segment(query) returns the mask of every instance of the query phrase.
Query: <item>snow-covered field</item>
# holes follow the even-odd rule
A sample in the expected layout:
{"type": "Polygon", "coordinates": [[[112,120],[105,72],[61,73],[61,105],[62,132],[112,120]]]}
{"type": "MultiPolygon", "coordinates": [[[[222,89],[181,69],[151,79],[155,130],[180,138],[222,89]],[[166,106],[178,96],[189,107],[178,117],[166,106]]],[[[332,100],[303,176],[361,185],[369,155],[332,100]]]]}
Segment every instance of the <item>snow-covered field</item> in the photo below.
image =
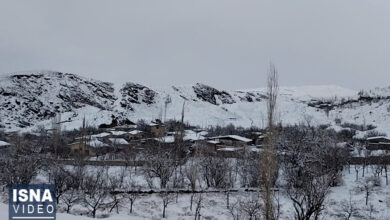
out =
{"type": "MultiPolygon", "coordinates": [[[[369,196],[368,205],[365,205],[365,192],[361,190],[361,183],[364,179],[362,176],[362,167],[358,167],[359,171],[358,176],[359,181],[356,181],[356,176],[355,167],[351,165],[349,173],[347,166],[343,172],[342,185],[337,187],[333,187],[325,202],[325,209],[323,212],[322,219],[346,219],[347,211],[350,206],[355,210],[351,219],[372,219],[385,220],[390,219],[390,187],[386,186],[384,175],[380,177],[382,185],[374,188],[372,192],[369,196]]],[[[135,201],[132,214],[129,213],[129,204],[125,202],[121,203],[118,215],[114,212],[110,213],[106,210],[98,213],[98,217],[104,217],[108,220],[137,219],[162,219],[162,198],[155,194],[143,196],[135,201]]],[[[218,219],[223,220],[232,218],[226,203],[226,194],[222,192],[220,193],[204,193],[200,212],[203,219],[218,219]]],[[[180,194],[167,208],[167,219],[194,219],[195,205],[190,210],[190,202],[191,194],[180,194]]],[[[276,196],[280,198],[281,210],[280,219],[286,220],[294,218],[294,210],[290,201],[284,192],[280,191],[276,196]]],[[[72,214],[57,213],[57,219],[62,220],[86,220],[92,218],[85,216],[86,208],[78,205],[72,209],[72,214]],[[84,216],[79,216],[82,212],[84,216]]],[[[249,200],[254,196],[258,196],[257,192],[247,192],[242,191],[230,193],[230,208],[234,205],[236,201],[245,201],[249,200]]],[[[0,219],[8,219],[8,206],[5,204],[0,204],[0,219]]],[[[369,177],[374,175],[374,170],[370,167],[366,167],[365,177],[369,177]]]]}

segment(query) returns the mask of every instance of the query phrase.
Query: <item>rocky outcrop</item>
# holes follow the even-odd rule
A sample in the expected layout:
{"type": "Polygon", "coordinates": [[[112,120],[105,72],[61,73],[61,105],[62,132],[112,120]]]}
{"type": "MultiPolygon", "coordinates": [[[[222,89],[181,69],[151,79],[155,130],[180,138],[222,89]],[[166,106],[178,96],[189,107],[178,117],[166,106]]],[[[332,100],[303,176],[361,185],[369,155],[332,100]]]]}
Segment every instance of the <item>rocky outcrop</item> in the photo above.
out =
{"type": "Polygon", "coordinates": [[[157,94],[156,92],[143,85],[132,83],[126,83],[120,90],[122,97],[120,104],[122,108],[133,110],[132,105],[133,104],[138,104],[145,103],[149,105],[155,103],[155,97],[157,94]]]}
{"type": "Polygon", "coordinates": [[[203,84],[197,83],[193,88],[194,91],[197,97],[198,98],[202,100],[210,103],[214,105],[223,104],[231,104],[235,103],[235,101],[229,93],[225,91],[220,91],[212,87],[203,84]]]}

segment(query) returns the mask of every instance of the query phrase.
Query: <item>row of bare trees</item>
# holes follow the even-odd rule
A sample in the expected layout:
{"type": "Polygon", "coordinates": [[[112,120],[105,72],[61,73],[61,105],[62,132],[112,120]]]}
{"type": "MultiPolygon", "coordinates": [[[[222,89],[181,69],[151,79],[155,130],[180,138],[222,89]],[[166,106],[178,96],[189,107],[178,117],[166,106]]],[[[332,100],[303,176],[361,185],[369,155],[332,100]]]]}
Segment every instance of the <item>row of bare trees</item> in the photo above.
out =
{"type": "Polygon", "coordinates": [[[109,171],[109,167],[98,167],[93,170],[87,170],[82,161],[71,168],[58,164],[51,164],[47,171],[50,182],[56,185],[56,202],[63,207],[68,214],[75,204],[81,204],[88,209],[91,216],[95,218],[98,210],[104,210],[110,212],[115,211],[119,213],[120,204],[128,204],[130,212],[133,212],[133,206],[135,202],[140,196],[140,194],[117,193],[116,190],[135,191],[139,190],[139,186],[131,179],[128,178],[127,169],[124,167],[117,172],[113,172],[109,171]]]}

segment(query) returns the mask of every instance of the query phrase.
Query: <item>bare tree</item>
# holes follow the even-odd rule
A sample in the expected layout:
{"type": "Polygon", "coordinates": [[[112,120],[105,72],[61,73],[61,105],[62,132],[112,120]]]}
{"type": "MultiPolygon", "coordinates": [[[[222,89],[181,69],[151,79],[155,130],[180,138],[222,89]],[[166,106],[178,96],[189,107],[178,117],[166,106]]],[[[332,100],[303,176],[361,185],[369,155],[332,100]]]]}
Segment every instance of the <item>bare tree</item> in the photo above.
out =
{"type": "Polygon", "coordinates": [[[312,127],[296,126],[294,127],[288,127],[283,130],[283,136],[282,147],[285,151],[284,164],[284,172],[286,177],[287,187],[287,193],[293,204],[295,212],[295,218],[299,220],[308,220],[312,218],[317,219],[324,207],[323,204],[325,199],[328,194],[331,187],[337,184],[342,168],[344,155],[343,150],[337,147],[333,138],[328,134],[326,130],[317,129],[312,127]]]}
{"type": "Polygon", "coordinates": [[[40,153],[40,147],[35,145],[33,141],[26,136],[17,134],[11,137],[11,142],[13,145],[8,151],[1,154],[0,165],[0,183],[5,184],[30,184],[31,180],[36,176],[39,169],[42,168],[42,156],[38,153],[40,153]]]}
{"type": "Polygon", "coordinates": [[[255,187],[257,188],[260,184],[260,178],[259,173],[261,172],[260,161],[258,158],[260,156],[256,153],[252,152],[245,152],[243,156],[244,157],[237,160],[237,165],[239,170],[238,174],[241,180],[241,182],[242,186],[247,188],[250,187],[255,187]]]}
{"type": "Polygon", "coordinates": [[[260,176],[261,180],[260,184],[261,192],[262,190],[261,196],[264,206],[263,215],[264,219],[269,220],[274,219],[274,202],[272,196],[272,187],[273,187],[277,170],[276,139],[277,141],[277,130],[275,129],[276,115],[276,108],[278,93],[278,73],[274,65],[271,62],[267,82],[267,124],[267,134],[265,139],[264,148],[263,152],[260,155],[260,163],[261,169],[260,176]]]}
{"type": "Polygon", "coordinates": [[[240,220],[241,215],[242,217],[241,209],[239,207],[239,203],[238,201],[233,203],[228,207],[228,211],[231,216],[233,220],[240,220]]]}
{"type": "Polygon", "coordinates": [[[57,156],[58,158],[59,148],[61,145],[61,114],[56,114],[56,115],[52,120],[52,135],[51,133],[52,146],[54,150],[54,154],[56,158],[57,156]]]}
{"type": "Polygon", "coordinates": [[[375,187],[380,186],[380,179],[377,177],[367,177],[362,181],[360,182],[359,189],[360,189],[365,192],[365,201],[366,207],[368,204],[369,196],[370,196],[375,187]]]}
{"type": "Polygon", "coordinates": [[[67,190],[61,197],[61,201],[66,205],[66,212],[69,213],[74,204],[80,200],[80,191],[79,191],[75,189],[69,189],[71,190],[67,190]]]}
{"type": "Polygon", "coordinates": [[[85,177],[86,179],[85,163],[84,159],[81,157],[77,157],[76,159],[75,157],[74,165],[72,170],[70,170],[71,180],[70,184],[69,182],[70,187],[77,190],[82,188],[84,183],[85,177]]]}
{"type": "Polygon", "coordinates": [[[234,185],[236,181],[235,168],[234,164],[231,162],[226,165],[228,166],[224,168],[227,170],[226,182],[225,186],[226,202],[226,207],[229,208],[230,202],[230,192],[233,187],[234,189],[234,185]]]}
{"type": "Polygon", "coordinates": [[[27,156],[15,158],[7,158],[0,162],[0,181],[4,184],[30,184],[32,179],[37,173],[39,165],[39,161],[34,159],[27,156]]]}
{"type": "Polygon", "coordinates": [[[165,150],[165,151],[160,148],[160,150],[152,149],[155,151],[153,152],[149,152],[145,154],[146,156],[145,160],[146,162],[144,168],[144,175],[148,178],[150,179],[157,178],[160,180],[160,186],[161,190],[166,188],[169,181],[173,175],[176,169],[177,164],[173,158],[171,158],[175,156],[170,152],[165,150]]]}
{"type": "Polygon", "coordinates": [[[359,177],[358,179],[359,168],[358,165],[356,165],[354,166],[356,175],[356,180],[354,181],[358,181],[359,177]]]}
{"type": "Polygon", "coordinates": [[[103,169],[99,169],[96,174],[90,174],[86,176],[83,185],[84,194],[83,201],[87,208],[89,209],[92,216],[94,218],[96,217],[96,213],[98,209],[105,209],[107,205],[105,201],[109,192],[108,191],[106,187],[106,179],[104,175],[104,171],[103,169]]]}
{"type": "Polygon", "coordinates": [[[260,197],[250,196],[239,202],[239,207],[242,211],[243,213],[246,218],[245,219],[253,220],[258,219],[260,219],[260,214],[262,209],[261,200],[257,199],[260,197]]]}
{"type": "Polygon", "coordinates": [[[193,158],[195,157],[191,158],[190,158],[187,163],[184,171],[186,179],[189,181],[191,190],[194,191],[196,190],[196,183],[198,180],[199,173],[198,169],[199,169],[197,162],[197,158],[193,158]]]}
{"type": "Polygon", "coordinates": [[[262,204],[261,197],[257,194],[259,193],[246,193],[245,195],[244,193],[244,198],[240,198],[235,202],[231,204],[228,208],[230,214],[233,220],[247,219],[252,220],[263,219],[261,218],[262,214],[262,204]]]}
{"type": "Polygon", "coordinates": [[[175,200],[176,195],[175,197],[175,195],[166,191],[160,193],[160,197],[162,198],[163,210],[163,216],[161,217],[166,218],[166,209],[170,203],[174,202],[175,200]]]}
{"type": "Polygon", "coordinates": [[[71,175],[69,171],[65,169],[63,165],[58,164],[55,164],[51,165],[49,173],[51,181],[55,184],[56,192],[56,202],[58,206],[61,196],[63,195],[70,189],[71,185],[71,175]]]}
{"type": "Polygon", "coordinates": [[[201,193],[197,194],[197,195],[195,199],[196,203],[195,214],[195,220],[198,220],[196,219],[200,220],[201,218],[200,219],[201,215],[200,213],[202,206],[203,197],[202,193],[201,193]]]}
{"type": "Polygon", "coordinates": [[[345,220],[350,220],[350,219],[357,211],[357,207],[356,209],[355,205],[352,200],[352,195],[350,191],[350,193],[349,200],[347,201],[344,200],[341,204],[341,207],[344,214],[345,220]]]}
{"type": "Polygon", "coordinates": [[[203,155],[202,160],[201,158],[200,165],[201,169],[203,178],[206,183],[207,187],[224,188],[225,188],[227,180],[227,172],[226,168],[228,164],[225,158],[213,156],[214,155],[203,155]]]}
{"type": "Polygon", "coordinates": [[[123,194],[121,193],[115,192],[118,190],[123,188],[125,172],[125,168],[122,168],[119,173],[115,173],[114,175],[109,175],[109,173],[107,169],[106,171],[107,187],[109,191],[109,198],[111,199],[110,206],[111,206],[109,210],[110,214],[115,208],[117,214],[119,214],[119,205],[123,198],[123,194]]]}
{"type": "Polygon", "coordinates": [[[125,181],[124,188],[129,192],[124,194],[124,198],[128,200],[129,202],[130,208],[129,206],[130,213],[133,213],[133,207],[135,202],[141,195],[137,192],[134,191],[140,191],[140,189],[141,187],[136,184],[133,180],[125,181]]]}

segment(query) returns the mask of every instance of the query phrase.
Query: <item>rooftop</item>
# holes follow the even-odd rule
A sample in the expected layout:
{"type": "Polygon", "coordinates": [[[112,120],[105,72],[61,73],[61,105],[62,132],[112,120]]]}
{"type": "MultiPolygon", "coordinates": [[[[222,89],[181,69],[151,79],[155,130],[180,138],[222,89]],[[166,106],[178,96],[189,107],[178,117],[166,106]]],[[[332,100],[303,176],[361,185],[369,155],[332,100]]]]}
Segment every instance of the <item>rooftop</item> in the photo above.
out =
{"type": "Polygon", "coordinates": [[[245,143],[251,142],[254,140],[250,139],[240,136],[236,135],[227,135],[225,136],[220,136],[209,138],[212,139],[233,139],[238,141],[247,142],[245,143]]]}
{"type": "Polygon", "coordinates": [[[9,146],[10,144],[4,141],[0,141],[0,146],[9,146]]]}
{"type": "Polygon", "coordinates": [[[368,137],[367,140],[372,140],[381,139],[385,139],[390,141],[390,138],[389,138],[385,136],[377,136],[373,137],[368,137]]]}
{"type": "Polygon", "coordinates": [[[125,139],[121,138],[109,138],[110,141],[114,144],[120,144],[125,145],[129,144],[125,139]]]}

